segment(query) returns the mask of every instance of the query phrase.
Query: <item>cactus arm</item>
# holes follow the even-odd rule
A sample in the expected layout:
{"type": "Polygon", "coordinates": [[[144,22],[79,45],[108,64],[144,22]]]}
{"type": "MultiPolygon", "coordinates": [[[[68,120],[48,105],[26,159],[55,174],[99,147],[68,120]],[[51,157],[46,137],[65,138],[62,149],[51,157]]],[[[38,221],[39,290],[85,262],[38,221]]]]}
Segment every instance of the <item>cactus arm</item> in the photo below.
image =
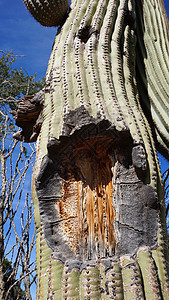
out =
{"type": "Polygon", "coordinates": [[[32,15],[41,25],[50,27],[51,26],[57,26],[62,24],[67,16],[68,8],[68,0],[23,0],[27,8],[32,15]]]}

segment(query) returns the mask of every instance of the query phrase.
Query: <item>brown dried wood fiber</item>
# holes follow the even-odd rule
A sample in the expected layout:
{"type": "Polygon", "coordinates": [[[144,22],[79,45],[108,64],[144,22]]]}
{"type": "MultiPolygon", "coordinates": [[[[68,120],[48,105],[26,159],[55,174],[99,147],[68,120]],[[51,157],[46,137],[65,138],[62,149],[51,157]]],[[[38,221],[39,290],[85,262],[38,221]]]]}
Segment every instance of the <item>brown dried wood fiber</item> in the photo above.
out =
{"type": "Polygon", "coordinates": [[[78,145],[74,150],[74,154],[76,158],[76,164],[79,168],[83,178],[83,180],[76,180],[70,175],[70,179],[64,182],[62,188],[62,198],[57,204],[60,220],[60,226],[63,231],[65,236],[70,241],[71,239],[71,248],[76,252],[79,248],[79,239],[86,249],[87,243],[91,243],[91,249],[95,245],[94,247],[99,248],[100,243],[108,250],[110,246],[113,249],[115,243],[113,229],[113,224],[114,216],[112,204],[112,196],[113,192],[112,181],[112,170],[111,172],[112,162],[108,153],[108,149],[103,150],[103,144],[98,143],[97,138],[78,145]],[[94,148],[96,153],[91,152],[94,148]]]}

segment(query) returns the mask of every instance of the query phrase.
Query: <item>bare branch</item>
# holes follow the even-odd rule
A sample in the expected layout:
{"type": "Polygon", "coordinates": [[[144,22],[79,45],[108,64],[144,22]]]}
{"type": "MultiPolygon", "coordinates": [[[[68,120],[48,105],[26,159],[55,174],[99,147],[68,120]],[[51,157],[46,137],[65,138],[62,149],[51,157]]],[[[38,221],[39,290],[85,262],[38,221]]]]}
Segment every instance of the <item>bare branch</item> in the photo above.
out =
{"type": "Polygon", "coordinates": [[[17,57],[26,57],[26,55],[16,55],[4,52],[3,50],[0,50],[0,52],[6,55],[6,56],[17,57]]]}
{"type": "Polygon", "coordinates": [[[35,268],[31,270],[22,276],[17,280],[15,282],[13,285],[11,285],[5,296],[5,299],[3,300],[7,300],[8,298],[8,296],[12,288],[18,284],[20,282],[27,276],[31,274],[36,271],[36,266],[35,268]]]}

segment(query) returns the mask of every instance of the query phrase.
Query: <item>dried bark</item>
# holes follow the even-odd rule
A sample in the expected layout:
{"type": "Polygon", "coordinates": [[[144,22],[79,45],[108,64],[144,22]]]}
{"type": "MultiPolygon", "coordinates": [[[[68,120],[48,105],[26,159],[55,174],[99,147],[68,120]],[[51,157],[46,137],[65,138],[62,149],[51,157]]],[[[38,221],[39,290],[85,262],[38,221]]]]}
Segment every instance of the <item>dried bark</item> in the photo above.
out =
{"type": "Polygon", "coordinates": [[[28,142],[32,142],[36,141],[40,131],[43,120],[42,113],[44,98],[44,93],[45,92],[41,91],[35,95],[29,96],[25,96],[24,99],[20,98],[16,111],[12,111],[17,126],[22,128],[22,131],[17,132],[12,136],[16,139],[20,141],[28,142]]]}

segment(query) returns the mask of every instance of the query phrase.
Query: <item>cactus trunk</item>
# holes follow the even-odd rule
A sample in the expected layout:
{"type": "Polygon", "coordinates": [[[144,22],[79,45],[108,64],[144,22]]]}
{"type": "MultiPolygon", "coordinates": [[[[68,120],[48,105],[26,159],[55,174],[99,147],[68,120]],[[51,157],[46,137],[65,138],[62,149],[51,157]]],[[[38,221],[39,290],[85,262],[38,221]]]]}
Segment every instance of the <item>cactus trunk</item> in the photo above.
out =
{"type": "MultiPolygon", "coordinates": [[[[165,214],[164,190],[156,150],[157,146],[165,156],[169,157],[169,134],[168,121],[169,104],[167,98],[168,46],[168,25],[162,1],[156,0],[135,1],[131,0],[74,0],[71,4],[71,10],[65,23],[56,36],[47,70],[42,128],[37,142],[37,153],[33,179],[33,193],[37,234],[37,270],[38,274],[37,299],[169,299],[169,291],[167,269],[167,236],[165,214]]],[[[58,1],[23,1],[28,4],[32,3],[29,9],[33,15],[38,2],[51,4],[58,1]]]]}

